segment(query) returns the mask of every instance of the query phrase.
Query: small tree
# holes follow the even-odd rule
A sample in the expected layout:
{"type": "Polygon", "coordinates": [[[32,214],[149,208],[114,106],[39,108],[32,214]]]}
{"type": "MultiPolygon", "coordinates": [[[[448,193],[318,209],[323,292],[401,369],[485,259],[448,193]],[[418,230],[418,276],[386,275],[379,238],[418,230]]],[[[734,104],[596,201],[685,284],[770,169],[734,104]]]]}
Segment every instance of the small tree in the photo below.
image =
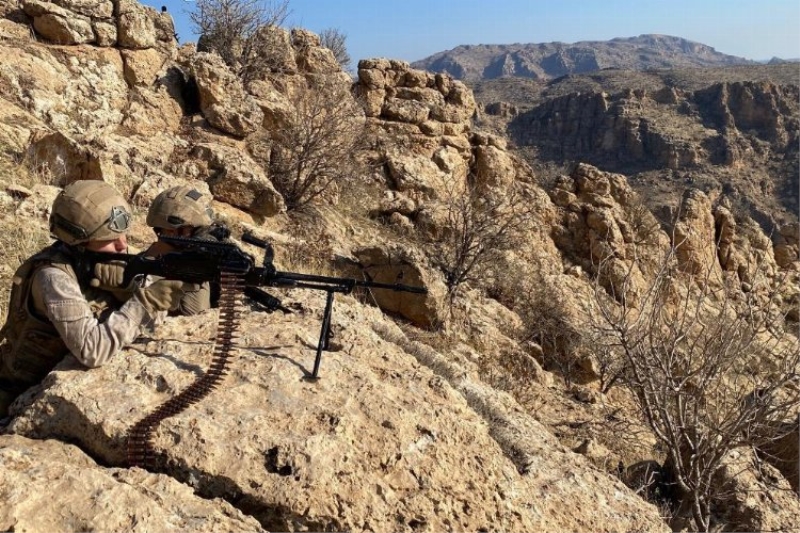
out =
{"type": "Polygon", "coordinates": [[[262,62],[268,54],[264,52],[268,45],[268,35],[264,30],[268,28],[283,25],[290,13],[288,0],[195,0],[194,8],[189,14],[193,27],[200,36],[197,48],[201,51],[217,52],[231,69],[242,77],[251,70],[254,64],[262,62]]]}
{"type": "Polygon", "coordinates": [[[269,167],[271,181],[284,198],[288,210],[293,210],[307,204],[321,195],[337,182],[359,172],[365,123],[363,110],[350,93],[349,86],[336,76],[322,76],[310,79],[308,85],[295,91],[290,97],[290,112],[284,125],[271,133],[272,146],[269,167]]]}
{"type": "MultiPolygon", "coordinates": [[[[609,294],[598,284],[595,288],[593,331],[604,346],[624,358],[627,368],[624,382],[634,392],[644,419],[665,449],[677,485],[698,529],[709,531],[713,507],[725,500],[724,490],[715,479],[724,458],[732,449],[742,446],[758,447],[767,427],[777,427],[784,416],[800,405],[798,388],[800,348],[795,332],[783,331],[781,318],[777,313],[777,291],[762,282],[760,290],[744,293],[713,278],[711,266],[701,275],[684,273],[678,268],[673,245],[650,285],[639,290],[636,299],[609,294]]],[[[635,291],[634,285],[628,282],[621,290],[635,291]]]]}
{"type": "Polygon", "coordinates": [[[351,58],[347,50],[346,43],[346,35],[337,28],[329,28],[322,31],[319,36],[320,37],[321,45],[331,50],[343,70],[348,71],[351,67],[351,58]]]}

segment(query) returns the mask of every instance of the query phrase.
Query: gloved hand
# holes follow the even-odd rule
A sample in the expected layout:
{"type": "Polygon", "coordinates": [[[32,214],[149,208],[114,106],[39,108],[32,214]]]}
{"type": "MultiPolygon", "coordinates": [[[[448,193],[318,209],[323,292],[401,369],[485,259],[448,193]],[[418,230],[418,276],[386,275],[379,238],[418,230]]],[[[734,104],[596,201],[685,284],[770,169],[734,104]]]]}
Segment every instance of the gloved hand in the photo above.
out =
{"type": "Polygon", "coordinates": [[[106,263],[97,263],[94,268],[94,277],[90,282],[90,286],[103,289],[115,289],[120,288],[123,282],[125,263],[121,261],[113,261],[106,263]]]}
{"type": "Polygon", "coordinates": [[[160,311],[167,311],[177,309],[184,294],[185,290],[185,283],[180,281],[162,279],[153,283],[147,287],[137,289],[133,296],[138,299],[151,316],[160,311]]]}

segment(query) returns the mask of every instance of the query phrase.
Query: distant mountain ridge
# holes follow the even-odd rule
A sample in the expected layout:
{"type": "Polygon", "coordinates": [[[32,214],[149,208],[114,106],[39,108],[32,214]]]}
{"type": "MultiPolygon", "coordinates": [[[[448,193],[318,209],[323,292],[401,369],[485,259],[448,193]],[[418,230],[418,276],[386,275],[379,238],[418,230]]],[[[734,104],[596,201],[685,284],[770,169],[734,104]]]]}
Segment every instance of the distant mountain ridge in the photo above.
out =
{"type": "Polygon", "coordinates": [[[477,81],[509,77],[517,77],[546,80],[569,74],[578,74],[610,68],[629,70],[696,67],[713,67],[734,65],[755,64],[752,60],[717,52],[713,47],[678,37],[655,34],[645,34],[637,37],[617,38],[606,41],[584,41],[571,44],[562,42],[497,45],[463,45],[447,51],[443,51],[413,63],[413,67],[435,72],[446,72],[458,79],[469,81],[477,81]]]}

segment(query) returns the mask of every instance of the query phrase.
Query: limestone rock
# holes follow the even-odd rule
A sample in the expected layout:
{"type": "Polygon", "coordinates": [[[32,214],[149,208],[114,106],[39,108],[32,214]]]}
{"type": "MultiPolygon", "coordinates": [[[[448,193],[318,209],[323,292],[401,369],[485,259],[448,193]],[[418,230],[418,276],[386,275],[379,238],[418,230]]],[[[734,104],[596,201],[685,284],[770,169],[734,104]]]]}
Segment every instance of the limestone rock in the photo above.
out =
{"type": "Polygon", "coordinates": [[[32,0],[25,0],[22,5],[26,14],[33,18],[33,24],[36,31],[46,39],[57,44],[72,45],[93,42],[95,38],[90,18],[86,16],[79,15],[54,3],[32,0]]]}
{"type": "Polygon", "coordinates": [[[339,72],[341,68],[336,59],[332,51],[321,46],[319,37],[315,34],[307,30],[300,28],[295,28],[291,30],[291,38],[292,46],[295,51],[295,60],[298,68],[303,72],[315,74],[326,74],[339,72]]]}
{"type": "MultiPolygon", "coordinates": [[[[549,433],[520,409],[511,398],[478,382],[473,369],[459,367],[425,345],[407,340],[398,329],[387,324],[378,310],[364,307],[347,297],[337,297],[332,326],[341,350],[324,353],[319,381],[310,383],[300,379],[312,366],[325,296],[317,291],[292,290],[281,297],[299,311],[283,316],[246,312],[241,326],[241,345],[224,385],[199,404],[161,424],[154,437],[160,468],[207,496],[236,500],[268,530],[325,529],[329,530],[382,531],[424,523],[432,529],[582,530],[592,527],[620,531],[636,529],[667,531],[655,508],[641,501],[619,482],[592,468],[585,460],[560,447],[549,433]],[[594,510],[590,518],[580,509],[587,504],[594,510]]],[[[168,319],[153,335],[123,352],[107,366],[86,371],[68,357],[45,381],[42,387],[25,394],[12,407],[11,432],[32,437],[69,439],[112,466],[124,460],[125,433],[132,423],[194,380],[207,364],[217,311],[199,316],[168,319]]]]}
{"type": "Polygon", "coordinates": [[[431,278],[427,271],[423,257],[398,247],[375,246],[356,249],[353,254],[367,278],[374,282],[390,284],[398,283],[406,285],[428,288],[428,294],[424,295],[386,290],[371,289],[370,293],[378,307],[391,313],[395,313],[426,329],[432,329],[442,322],[444,317],[444,287],[442,283],[431,278]]]}
{"type": "Polygon", "coordinates": [[[282,197],[274,188],[262,168],[241,151],[219,145],[204,143],[193,147],[192,155],[205,162],[209,171],[205,178],[216,198],[253,213],[265,216],[272,216],[285,211],[285,204],[282,197]]]}
{"type": "Polygon", "coordinates": [[[206,53],[198,53],[194,58],[191,68],[200,93],[200,105],[203,113],[211,125],[225,132],[238,137],[244,137],[253,132],[261,125],[264,117],[263,113],[255,101],[244,91],[240,79],[235,76],[222,61],[219,56],[206,53]]]}
{"type": "Polygon", "coordinates": [[[118,45],[123,48],[142,49],[156,47],[157,39],[156,26],[155,21],[158,16],[155,10],[151,7],[140,4],[135,0],[118,0],[118,45]]]}
{"type": "Polygon", "coordinates": [[[676,254],[682,269],[688,273],[704,275],[708,272],[719,272],[719,267],[715,255],[714,242],[715,226],[710,201],[706,195],[700,191],[695,189],[686,190],[679,213],[679,219],[674,228],[674,243],[676,247],[676,254]]]}
{"type": "Polygon", "coordinates": [[[774,238],[774,252],[776,263],[782,268],[793,268],[800,271],[800,225],[796,222],[782,225],[774,238]]]}
{"type": "Polygon", "coordinates": [[[99,135],[109,132],[118,126],[123,116],[121,111],[127,104],[128,88],[123,76],[123,65],[119,52],[108,48],[86,47],[63,47],[58,55],[50,54],[40,45],[27,45],[17,43],[0,47],[0,83],[9,83],[9,96],[50,127],[69,135],[76,134],[99,135]]]}
{"type": "Polygon", "coordinates": [[[788,531],[797,528],[797,519],[800,515],[800,502],[783,476],[773,466],[756,460],[751,449],[734,449],[722,461],[722,468],[717,474],[716,482],[727,489],[728,495],[722,508],[717,510],[728,530],[751,531],[781,530],[788,531]],[[768,490],[766,486],[773,486],[778,490],[768,490]]]}
{"type": "Polygon", "coordinates": [[[219,530],[236,531],[263,531],[259,524],[222,500],[206,500],[194,494],[190,488],[165,475],[153,474],[137,469],[103,468],[74,446],[53,440],[32,440],[12,435],[0,435],[0,483],[4,501],[0,508],[0,529],[7,531],[17,530],[34,531],[118,531],[122,532],[219,530]]]}
{"type": "Polygon", "coordinates": [[[79,142],[60,133],[53,133],[44,135],[32,142],[28,150],[28,156],[36,171],[49,175],[54,185],[64,186],[73,181],[82,180],[114,181],[113,171],[97,152],[86,146],[86,142],[79,142]]]}

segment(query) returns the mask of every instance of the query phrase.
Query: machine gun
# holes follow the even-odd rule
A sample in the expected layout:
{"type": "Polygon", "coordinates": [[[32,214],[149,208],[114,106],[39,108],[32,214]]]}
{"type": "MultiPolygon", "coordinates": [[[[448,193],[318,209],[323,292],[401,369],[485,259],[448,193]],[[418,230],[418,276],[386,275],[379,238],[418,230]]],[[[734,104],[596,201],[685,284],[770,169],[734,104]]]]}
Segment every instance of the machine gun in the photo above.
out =
{"type": "Polygon", "coordinates": [[[266,292],[260,287],[294,288],[326,291],[327,296],[313,370],[307,379],[317,380],[323,351],[328,350],[331,337],[331,318],[335,293],[349,294],[357,287],[426,294],[428,289],[396,283],[380,283],[349,278],[333,277],[278,271],[273,264],[274,252],[271,243],[246,233],[242,237],[242,241],[265,250],[261,266],[256,266],[253,256],[245,252],[232,242],[191,238],[161,236],[160,240],[177,249],[154,258],[142,254],[136,255],[85,251],[78,267],[80,276],[92,277],[95,264],[121,261],[125,263],[122,287],[127,287],[148,275],[192,283],[219,283],[222,271],[234,274],[244,279],[246,295],[267,309],[279,309],[285,312],[292,312],[281,304],[280,300],[266,292]]]}

